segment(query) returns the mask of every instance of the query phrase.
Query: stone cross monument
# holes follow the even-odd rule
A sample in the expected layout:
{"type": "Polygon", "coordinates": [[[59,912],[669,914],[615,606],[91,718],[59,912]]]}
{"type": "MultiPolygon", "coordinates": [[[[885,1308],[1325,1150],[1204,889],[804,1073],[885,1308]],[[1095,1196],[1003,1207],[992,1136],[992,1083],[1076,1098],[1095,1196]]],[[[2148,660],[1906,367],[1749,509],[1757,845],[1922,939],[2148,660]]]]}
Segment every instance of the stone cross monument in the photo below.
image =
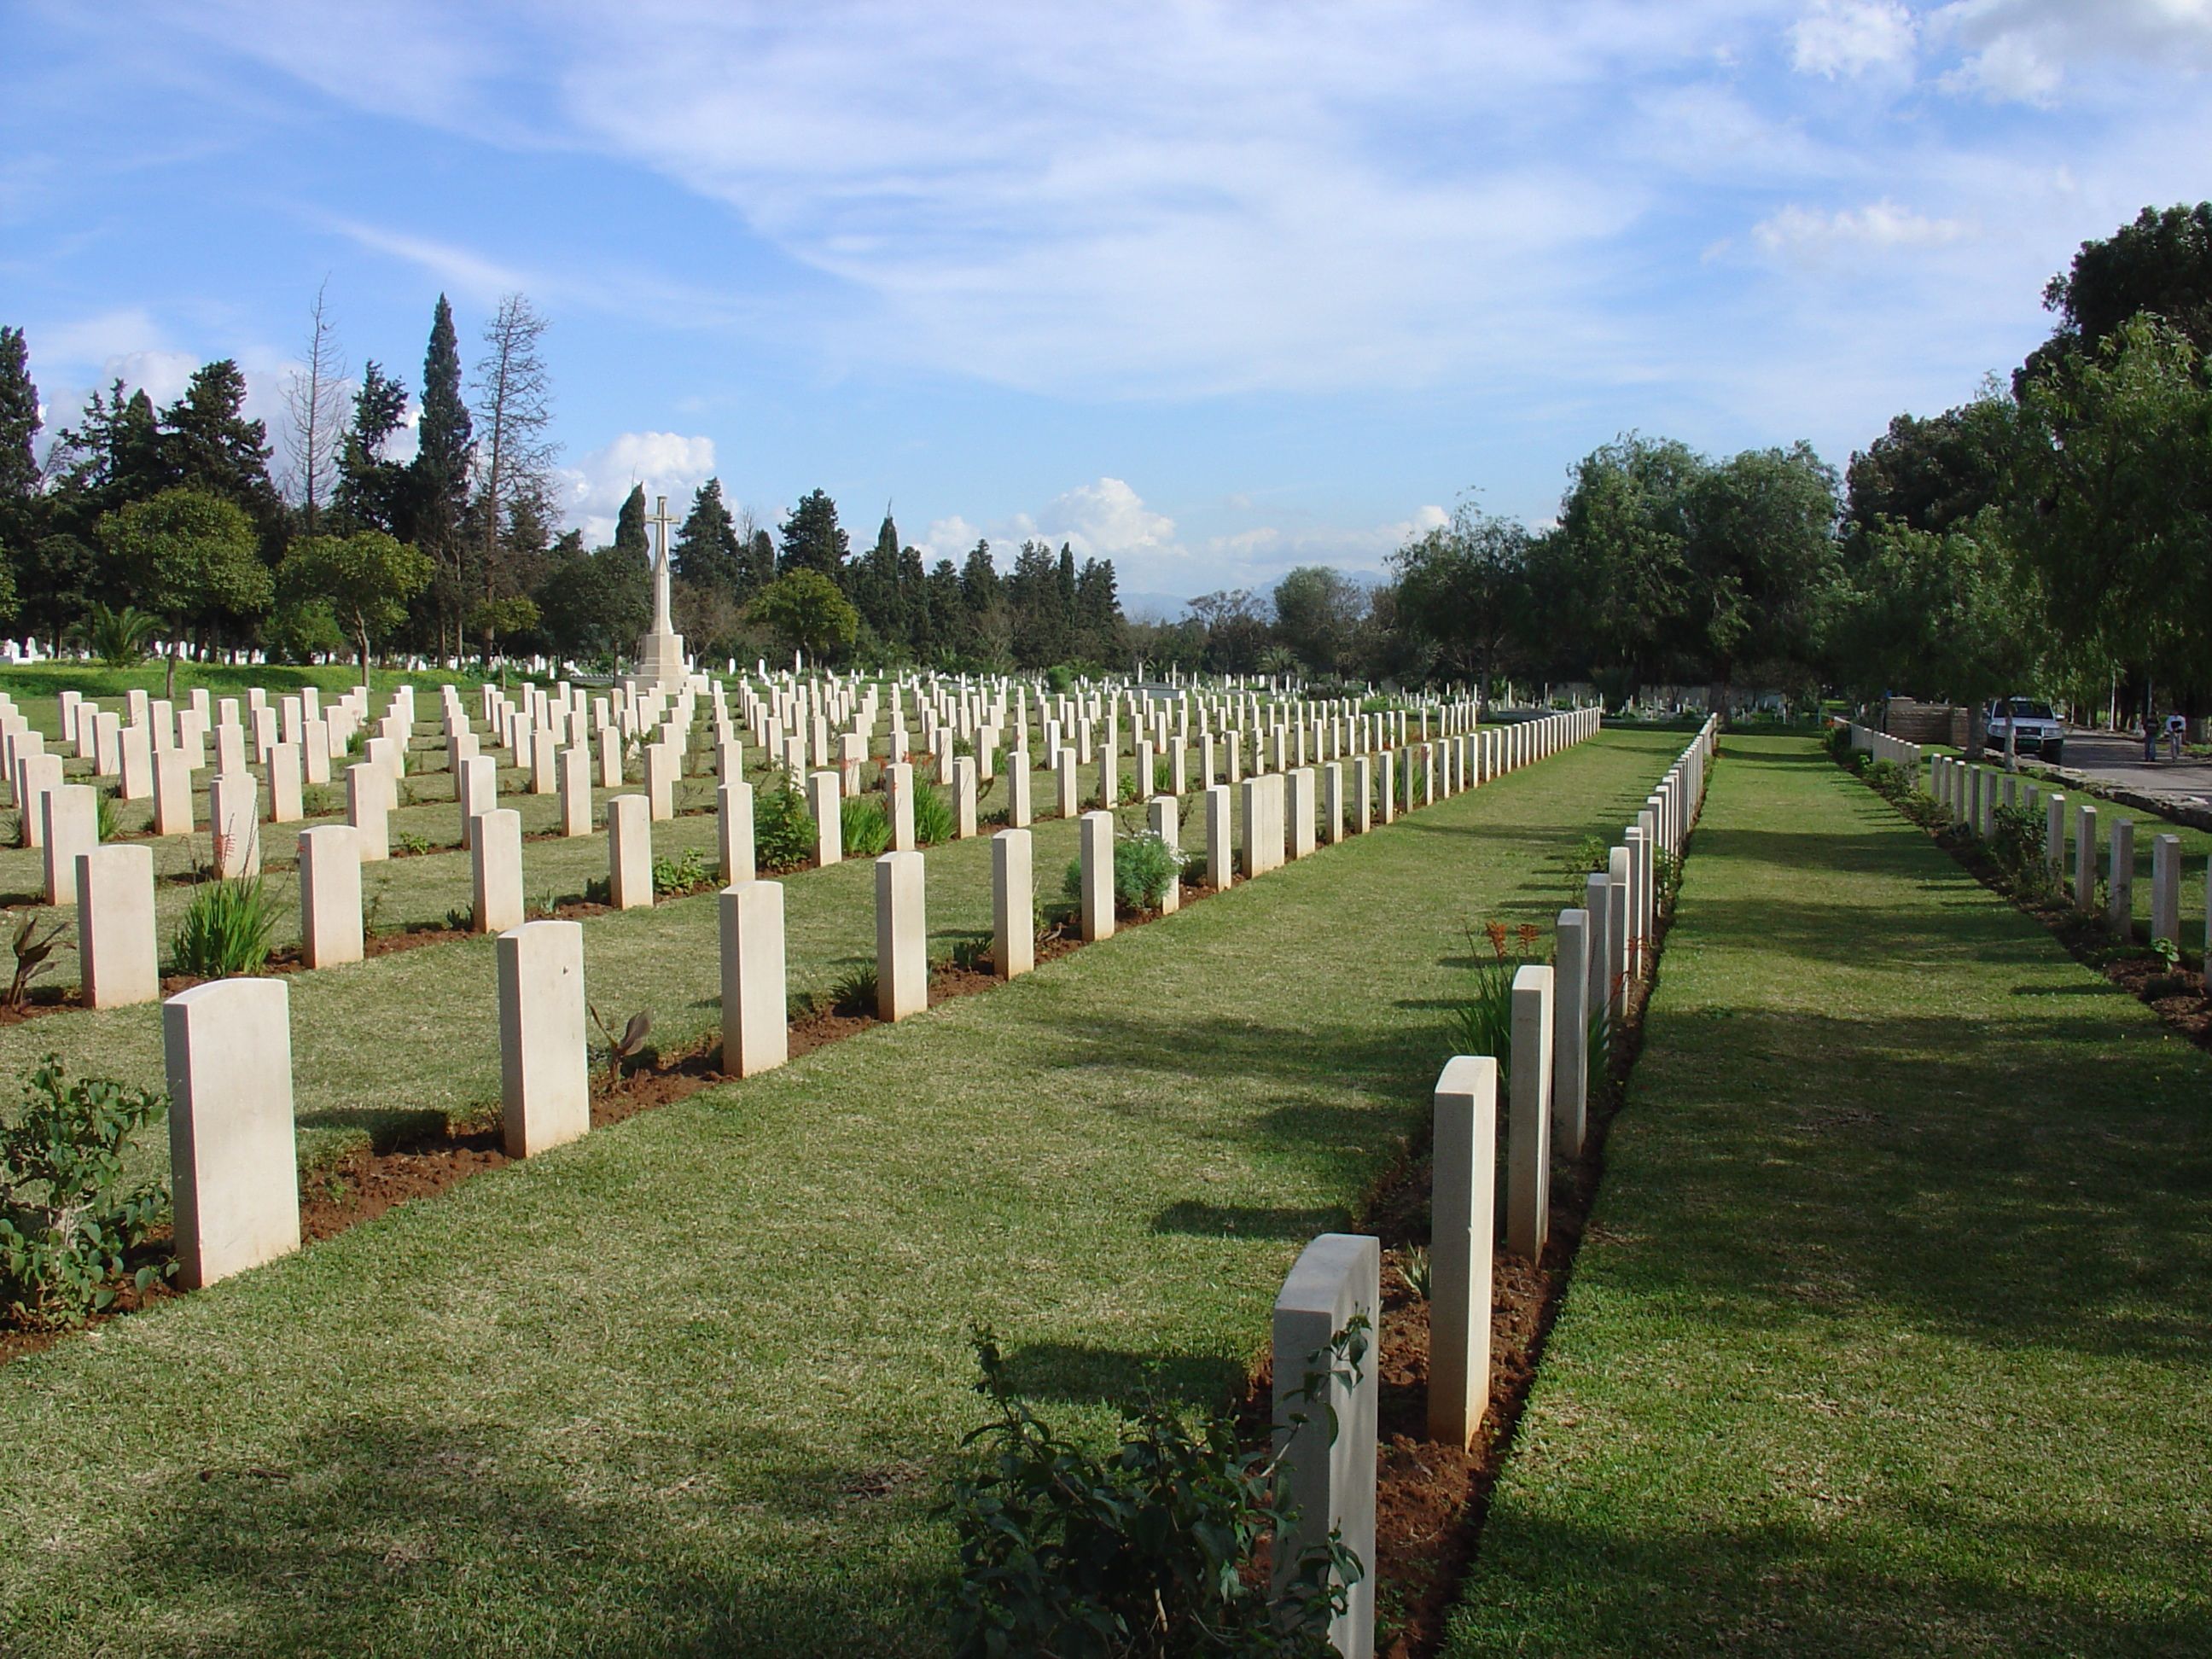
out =
{"type": "Polygon", "coordinates": [[[659,496],[655,514],[646,522],[657,531],[657,556],[653,559],[654,609],[651,629],[639,640],[636,669],[624,682],[635,691],[664,690],[672,695],[685,681],[688,671],[682,637],[673,631],[671,608],[671,551],[668,538],[669,527],[676,522],[666,511],[666,497],[659,496]]]}

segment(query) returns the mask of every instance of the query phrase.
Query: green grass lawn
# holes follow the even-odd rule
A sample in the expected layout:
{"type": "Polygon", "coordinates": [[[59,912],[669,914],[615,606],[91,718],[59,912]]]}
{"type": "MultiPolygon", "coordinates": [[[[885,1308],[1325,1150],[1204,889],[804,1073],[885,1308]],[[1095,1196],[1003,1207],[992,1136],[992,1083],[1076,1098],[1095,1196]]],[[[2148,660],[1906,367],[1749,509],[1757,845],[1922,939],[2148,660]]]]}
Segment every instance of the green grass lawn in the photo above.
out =
{"type": "Polygon", "coordinates": [[[2212,1061],[1970,878],[1885,803],[1800,740],[1730,738],[1714,775],[1626,1109],[1613,1129],[1597,1208],[1455,1620],[1450,1655],[2204,1653],[2212,1607],[2212,1061]]]}
{"type": "MultiPolygon", "coordinates": [[[[1559,904],[1557,858],[1585,834],[1613,832],[1680,745],[1677,737],[1613,734],[976,996],[613,1127],[216,1287],[18,1361],[0,1373],[0,1435],[11,1451],[0,1495],[0,1650],[43,1654],[690,1652],[913,1654],[941,1647],[926,1601],[950,1559],[950,1530],[931,1516],[963,1429],[980,1419],[966,1331],[988,1319],[1042,1407],[1097,1436],[1148,1368],[1184,1398],[1224,1400],[1261,1346],[1279,1279],[1306,1239],[1337,1225],[1425,1115],[1470,924],[1491,914],[1546,920],[1559,904]]],[[[711,985],[712,929],[705,907],[653,951],[711,985]]],[[[379,1022],[359,1021],[354,1063],[385,1064],[379,1022]]],[[[598,933],[586,972],[613,983],[611,934],[598,933]]]]}

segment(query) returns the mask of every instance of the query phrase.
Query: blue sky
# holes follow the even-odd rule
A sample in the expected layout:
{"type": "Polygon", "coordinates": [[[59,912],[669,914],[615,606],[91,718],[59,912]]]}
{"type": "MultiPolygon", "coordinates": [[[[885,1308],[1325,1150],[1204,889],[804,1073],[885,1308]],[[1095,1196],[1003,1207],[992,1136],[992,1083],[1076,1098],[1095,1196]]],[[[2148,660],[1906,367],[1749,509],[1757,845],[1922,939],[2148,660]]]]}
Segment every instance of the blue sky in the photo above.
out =
{"type": "Polygon", "coordinates": [[[2039,291],[2080,243],[2154,205],[2212,194],[2212,4],[2206,0],[1823,0],[1526,4],[744,4],[687,0],[619,4],[16,3],[0,13],[0,320],[25,326],[52,425],[117,374],[166,399],[204,357],[236,356],[272,428],[321,283],[352,366],[373,357],[416,384],[435,295],[453,296],[465,349],[502,292],[523,290],[548,314],[567,510],[599,536],[634,479],[682,504],[708,471],[768,523],[807,489],[829,489],[862,540],[890,502],[905,538],[949,555],[1036,532],[1116,561],[1126,592],[1180,596],[1272,580],[1299,562],[1369,569],[1471,488],[1492,508],[1547,520],[1574,459],[1626,428],[1680,437],[1715,453],[1808,438],[1838,466],[1897,410],[1936,411],[2017,362],[2049,329],[2039,291]]]}

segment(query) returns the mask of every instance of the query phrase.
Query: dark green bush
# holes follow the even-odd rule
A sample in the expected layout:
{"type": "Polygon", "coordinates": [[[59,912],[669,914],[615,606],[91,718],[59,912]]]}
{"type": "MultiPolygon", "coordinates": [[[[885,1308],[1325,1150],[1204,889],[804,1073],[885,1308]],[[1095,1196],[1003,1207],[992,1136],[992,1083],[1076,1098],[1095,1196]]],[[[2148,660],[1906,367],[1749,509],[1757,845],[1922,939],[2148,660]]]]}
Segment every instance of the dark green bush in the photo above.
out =
{"type": "MultiPolygon", "coordinates": [[[[1136,914],[1158,909],[1170,885],[1179,879],[1182,866],[1182,856],[1158,836],[1142,832],[1117,835],[1115,841],[1113,883],[1116,913],[1136,914]]],[[[1081,866],[1079,860],[1069,863],[1062,884],[1065,896],[1079,905],[1081,895],[1081,866]]]]}
{"type": "Polygon", "coordinates": [[[757,793],[755,806],[755,850],[757,870],[769,873],[781,873],[800,867],[813,857],[816,847],[815,827],[803,795],[793,784],[787,773],[779,773],[773,783],[764,783],[757,793]]]}
{"type": "Polygon", "coordinates": [[[844,798],[841,804],[841,833],[843,853],[849,857],[874,858],[888,849],[891,840],[890,825],[881,801],[857,796],[844,798]]]}
{"type": "Polygon", "coordinates": [[[172,940],[172,972],[211,978],[256,973],[266,964],[280,909],[276,895],[261,876],[204,881],[196,887],[172,940]]]}
{"type": "Polygon", "coordinates": [[[952,840],[957,826],[953,810],[944,790],[921,784],[915,788],[914,804],[914,828],[918,846],[933,846],[952,840]]]}
{"type": "MultiPolygon", "coordinates": [[[[1283,1536],[1296,1517],[1274,1498],[1275,1455],[1241,1448],[1234,1418],[1218,1412],[1194,1425],[1180,1411],[1158,1401],[1124,1409],[1116,1446],[1103,1457],[1061,1439],[1016,1395],[990,1332],[976,1334],[981,1392],[994,1403],[995,1417],[963,1442],[992,1449],[982,1470],[955,1483],[946,1505],[960,1545],[957,1573],[945,1596],[955,1653],[964,1659],[1048,1654],[1071,1659],[1170,1659],[1170,1656],[1271,1656],[1322,1659],[1334,1652],[1326,1632],[1366,1567],[1336,1534],[1298,1559],[1278,1602],[1258,1577],[1255,1554],[1262,1539],[1283,1536]]],[[[1310,1360],[1298,1398],[1324,1401],[1331,1382],[1359,1377],[1369,1351],[1365,1321],[1358,1319],[1310,1360]]],[[[1291,1414],[1294,1425],[1317,1419],[1302,1409],[1291,1414]]]]}
{"type": "MultiPolygon", "coordinates": [[[[158,1182],[130,1189],[123,1182],[123,1152],[129,1139],[166,1112],[165,1097],[103,1079],[68,1079],[59,1058],[49,1054],[26,1085],[22,1108],[0,1132],[0,1305],[17,1322],[33,1328],[72,1325],[112,1304],[130,1252],[143,1243],[167,1209],[166,1195],[158,1182]]],[[[170,1270],[148,1266],[134,1275],[139,1291],[170,1270]]]]}
{"type": "Polygon", "coordinates": [[[1990,854],[2005,876],[2016,881],[2029,872],[2042,870],[2045,828],[2042,814],[2019,805],[2000,805],[1995,810],[1990,854]]]}

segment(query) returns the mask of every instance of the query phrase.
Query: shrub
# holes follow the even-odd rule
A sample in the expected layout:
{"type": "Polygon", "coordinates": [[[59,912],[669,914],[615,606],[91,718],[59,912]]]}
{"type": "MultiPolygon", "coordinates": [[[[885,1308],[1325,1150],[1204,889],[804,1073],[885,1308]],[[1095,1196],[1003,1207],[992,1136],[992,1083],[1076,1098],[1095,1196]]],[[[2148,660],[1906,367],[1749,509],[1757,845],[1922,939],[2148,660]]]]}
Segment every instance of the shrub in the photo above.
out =
{"type": "Polygon", "coordinates": [[[95,793],[95,837],[98,842],[104,843],[114,841],[119,830],[116,795],[105,790],[95,793]]]}
{"type": "Polygon", "coordinates": [[[793,786],[787,773],[781,773],[774,785],[764,785],[757,796],[755,811],[755,848],[757,869],[769,873],[786,872],[805,865],[813,855],[815,848],[815,825],[800,792],[793,786]]]}
{"type": "Polygon", "coordinates": [[[874,1016],[878,1008],[878,978],[876,966],[871,963],[854,967],[833,982],[830,993],[830,1004],[834,1012],[848,1017],[874,1016]]]}
{"type": "Polygon", "coordinates": [[[891,840],[891,828],[882,802],[856,796],[845,798],[841,803],[841,832],[843,853],[849,857],[876,857],[888,849],[891,840]]]}
{"type": "MultiPolygon", "coordinates": [[[[1336,1534],[1296,1561],[1277,1608],[1255,1562],[1261,1539],[1284,1536],[1295,1517],[1274,1496],[1275,1455],[1240,1447],[1234,1418],[1219,1411],[1196,1424],[1159,1401],[1123,1409],[1116,1445],[1103,1457],[1061,1439],[1017,1396],[989,1331],[975,1337],[982,1393],[994,1403],[994,1417],[963,1442],[992,1448],[982,1470],[957,1481],[942,1511],[951,1517],[958,1542],[958,1571],[945,1596],[956,1654],[965,1659],[1023,1654],[1131,1656],[1272,1655],[1323,1659],[1335,1651],[1326,1632],[1365,1566],[1336,1534]]],[[[1316,1401],[1338,1378],[1358,1380],[1369,1350],[1364,1320],[1356,1320],[1310,1359],[1297,1399],[1316,1401]]],[[[1338,1425],[1325,1406],[1291,1413],[1293,1425],[1323,1420],[1333,1441],[1338,1425]]]]}
{"type": "Polygon", "coordinates": [[[280,909],[275,894],[260,876],[204,881],[196,888],[172,941],[172,972],[211,978],[254,973],[265,965],[280,909]]]}
{"type": "MultiPolygon", "coordinates": [[[[1134,913],[1158,908],[1170,884],[1178,880],[1183,862],[1182,855],[1157,836],[1145,833],[1117,835],[1114,845],[1113,886],[1117,913],[1134,913]]],[[[1079,860],[1069,862],[1063,880],[1064,897],[1080,907],[1082,862],[1079,860]]]]}
{"type": "Polygon", "coordinates": [[[1489,954],[1471,933],[1469,938],[1473,979],[1468,993],[1449,1011],[1449,1020],[1455,1054],[1492,1057],[1498,1063],[1497,1085],[1501,1099],[1508,1095],[1511,1053],[1513,980],[1520,966],[1536,961],[1541,934],[1533,924],[1522,924],[1516,936],[1503,921],[1492,921],[1484,930],[1489,954]],[[1510,948],[1517,940],[1517,954],[1510,948]]]}
{"type": "Polygon", "coordinates": [[[2045,824],[2042,814],[2021,805],[2000,805],[1995,810],[1990,854],[2007,878],[2018,882],[2030,871],[2042,868],[2045,843],[2045,824]]]}
{"type": "Polygon", "coordinates": [[[52,954],[64,930],[64,924],[57,919],[41,933],[38,919],[32,915],[17,923],[11,939],[15,966],[4,1000],[4,1006],[10,1010],[20,1010],[25,1006],[31,981],[49,963],[52,954]]]}
{"type": "Polygon", "coordinates": [[[951,840],[957,826],[952,808],[945,792],[933,787],[918,786],[914,793],[914,827],[918,846],[934,846],[951,840]]]}
{"type": "MultiPolygon", "coordinates": [[[[30,1079],[15,1121],[0,1129],[0,1303],[17,1322],[34,1328],[70,1325],[112,1304],[130,1252],[143,1242],[167,1207],[159,1182],[129,1188],[123,1182],[123,1152],[129,1140],[167,1110],[163,1096],[100,1078],[68,1080],[59,1058],[49,1054],[30,1079]]],[[[133,1279],[140,1291],[173,1268],[140,1267],[133,1279]]]]}
{"type": "Polygon", "coordinates": [[[681,896],[700,892],[715,885],[717,872],[702,851],[694,848],[676,859],[656,855],[651,866],[653,891],[659,896],[681,896]]]}
{"type": "Polygon", "coordinates": [[[1609,867],[1610,848],[1602,837],[1595,835],[1585,835],[1565,857],[1564,880],[1567,894],[1567,908],[1581,908],[1587,899],[1586,878],[1592,873],[1605,874],[1609,867]]]}

